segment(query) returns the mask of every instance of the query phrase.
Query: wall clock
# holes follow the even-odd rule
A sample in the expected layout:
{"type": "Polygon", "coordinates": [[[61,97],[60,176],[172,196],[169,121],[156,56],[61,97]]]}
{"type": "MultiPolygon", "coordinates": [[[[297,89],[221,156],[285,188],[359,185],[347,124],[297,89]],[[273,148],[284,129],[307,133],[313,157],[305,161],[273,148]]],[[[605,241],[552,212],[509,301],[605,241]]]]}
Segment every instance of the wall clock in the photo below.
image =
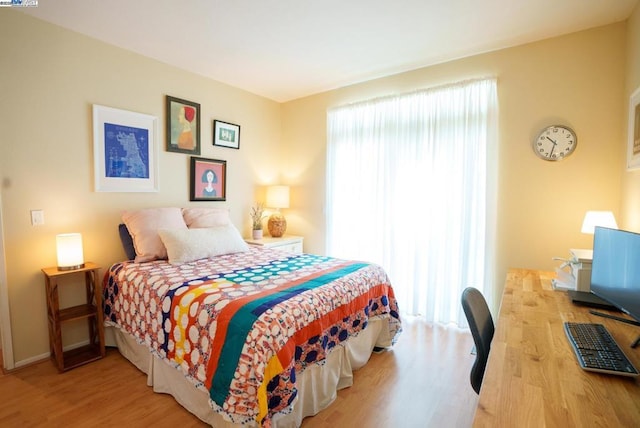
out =
{"type": "Polygon", "coordinates": [[[575,133],[571,128],[561,125],[552,125],[545,128],[541,131],[533,142],[532,147],[537,156],[548,161],[558,161],[563,159],[573,153],[577,145],[577,138],[575,133]]]}

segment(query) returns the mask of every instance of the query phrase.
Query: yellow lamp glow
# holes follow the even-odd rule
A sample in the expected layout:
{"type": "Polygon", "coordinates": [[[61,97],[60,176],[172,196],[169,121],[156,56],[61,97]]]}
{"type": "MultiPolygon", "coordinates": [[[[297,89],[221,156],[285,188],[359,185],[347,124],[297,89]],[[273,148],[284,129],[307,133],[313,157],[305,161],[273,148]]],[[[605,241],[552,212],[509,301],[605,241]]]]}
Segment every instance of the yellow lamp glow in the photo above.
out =
{"type": "Polygon", "coordinates": [[[279,237],[283,236],[287,226],[285,217],[280,213],[279,209],[284,208],[289,208],[289,186],[276,185],[278,186],[270,186],[267,188],[266,199],[266,203],[267,207],[277,209],[269,218],[268,223],[268,228],[269,232],[272,237],[279,237]]]}
{"type": "Polygon", "coordinates": [[[82,237],[80,233],[67,233],[65,234],[60,234],[56,236],[57,257],[57,264],[58,270],[69,270],[78,269],[84,267],[84,261],[82,241],[82,237]]]}

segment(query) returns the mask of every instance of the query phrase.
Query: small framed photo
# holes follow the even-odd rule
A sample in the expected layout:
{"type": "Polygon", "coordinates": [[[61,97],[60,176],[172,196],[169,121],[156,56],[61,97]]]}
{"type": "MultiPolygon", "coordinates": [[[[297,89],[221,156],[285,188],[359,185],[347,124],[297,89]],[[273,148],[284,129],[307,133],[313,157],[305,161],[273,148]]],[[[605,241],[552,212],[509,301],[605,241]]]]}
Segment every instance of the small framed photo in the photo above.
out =
{"type": "Polygon", "coordinates": [[[628,136],[627,159],[627,170],[633,170],[640,169],[640,87],[633,92],[630,98],[628,125],[628,136]]]}
{"type": "Polygon", "coordinates": [[[158,192],[158,121],[155,116],[93,104],[94,176],[95,192],[158,192]]]}
{"type": "Polygon", "coordinates": [[[193,102],[169,96],[166,96],[166,151],[184,153],[195,155],[200,155],[200,104],[193,102]]]}
{"type": "Polygon", "coordinates": [[[190,201],[226,201],[226,161],[196,157],[191,157],[190,178],[190,201]]]}
{"type": "Polygon", "coordinates": [[[239,149],[240,143],[240,126],[233,124],[220,121],[214,119],[213,130],[213,145],[230,148],[239,149]]]}

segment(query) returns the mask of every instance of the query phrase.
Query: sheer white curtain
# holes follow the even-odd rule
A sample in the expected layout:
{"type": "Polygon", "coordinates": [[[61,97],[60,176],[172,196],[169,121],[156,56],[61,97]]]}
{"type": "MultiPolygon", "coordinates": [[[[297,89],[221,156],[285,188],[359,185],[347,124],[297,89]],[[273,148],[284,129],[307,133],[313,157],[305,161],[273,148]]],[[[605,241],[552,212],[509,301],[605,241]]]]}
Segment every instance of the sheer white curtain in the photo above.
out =
{"type": "Polygon", "coordinates": [[[339,107],[328,111],[327,190],[327,249],[330,256],[375,262],[384,267],[390,276],[402,313],[423,315],[430,321],[467,325],[460,304],[461,291],[469,285],[481,290],[489,302],[493,288],[496,147],[497,143],[497,99],[495,78],[471,81],[339,107]]]}

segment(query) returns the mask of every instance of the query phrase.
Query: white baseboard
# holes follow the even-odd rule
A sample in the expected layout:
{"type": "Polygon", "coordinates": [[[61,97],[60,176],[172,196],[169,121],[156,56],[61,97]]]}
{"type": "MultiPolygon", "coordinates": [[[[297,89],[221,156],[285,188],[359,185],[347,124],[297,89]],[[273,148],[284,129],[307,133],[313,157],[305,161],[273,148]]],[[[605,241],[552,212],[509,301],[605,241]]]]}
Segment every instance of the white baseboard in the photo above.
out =
{"type": "MultiPolygon", "coordinates": [[[[37,363],[50,358],[52,353],[48,352],[38,355],[22,360],[15,362],[14,367],[15,369],[37,363]]],[[[63,347],[63,351],[71,350],[85,346],[89,344],[89,340],[73,344],[63,347]]]]}

